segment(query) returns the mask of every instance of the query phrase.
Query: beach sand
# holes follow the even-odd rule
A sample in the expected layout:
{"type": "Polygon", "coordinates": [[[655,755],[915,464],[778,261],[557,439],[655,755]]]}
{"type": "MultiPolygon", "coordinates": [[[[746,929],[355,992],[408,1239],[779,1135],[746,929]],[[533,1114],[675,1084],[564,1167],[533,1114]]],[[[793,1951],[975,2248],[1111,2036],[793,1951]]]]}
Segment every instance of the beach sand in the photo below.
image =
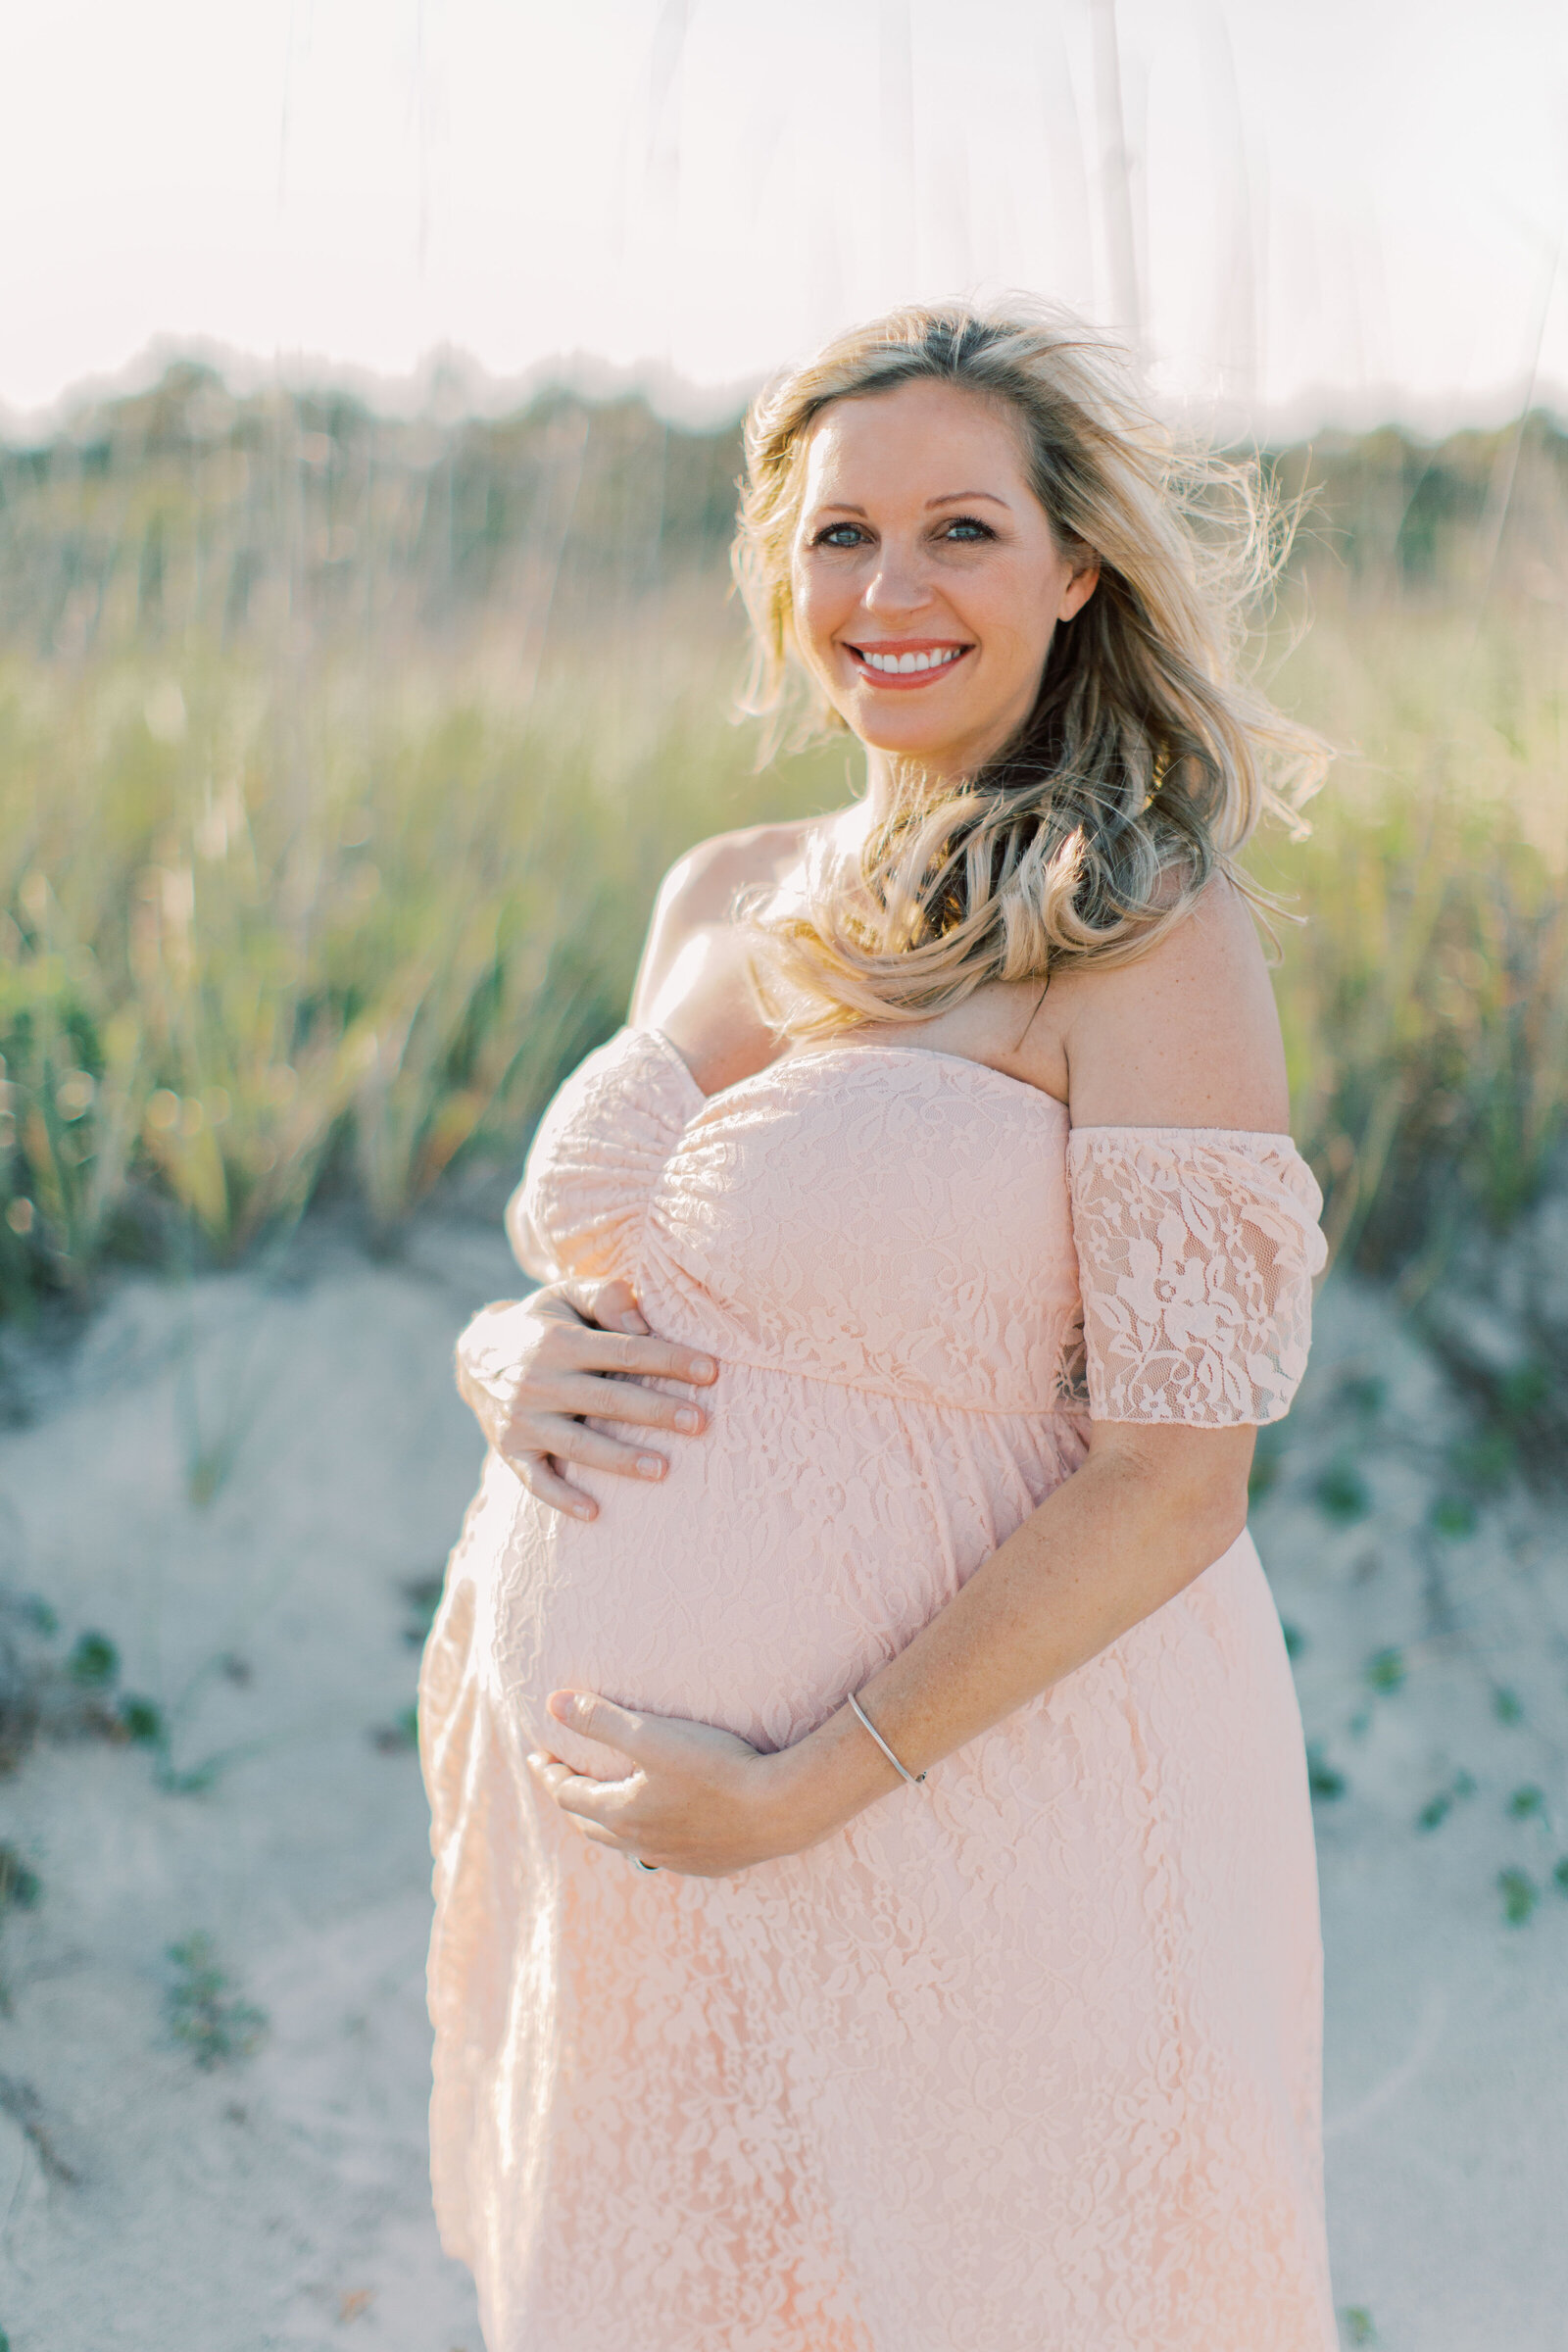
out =
{"type": "MultiPolygon", "coordinates": [[[[521,1287],[494,1228],[431,1217],[395,1261],[373,1262],[319,1225],[277,1274],[122,1280],[69,1353],[10,1346],[11,1389],[30,1417],[0,1433],[0,1585],[47,1599],[59,1633],[16,1635],[24,1660],[63,1659],[85,1630],[107,1635],[122,1660],[116,1692],[150,1697],[174,1724],[166,1751],[90,1735],[40,1738],[0,1786],[0,1837],[37,1877],[37,1899],[0,1920],[0,2320],[14,2352],[323,2352],[344,2342],[397,2352],[482,2352],[468,2278],[438,2250],[424,2174],[428,2046],[421,1979],[429,1916],[427,1823],[407,1723],[428,1595],[476,1477],[481,1446],[450,1384],[451,1342],[473,1305],[521,1287]],[[172,2031],[170,1946],[204,1933],[223,1972],[204,2067],[172,2031]],[[259,2047],[222,2051],[228,1999],[266,2013],[259,2047]]],[[[1551,1876],[1568,1843],[1563,1810],[1568,1553],[1558,1515],[1517,1486],[1433,1525],[1469,1426],[1462,1407],[1377,1292],[1339,1280],[1323,1295],[1314,1363],[1253,1527],[1298,1650],[1298,1689],[1327,1788],[1318,1809],[1328,1960],[1328,2168],[1337,2293],[1349,2340],[1409,2352],[1559,2352],[1568,2303],[1568,2238],[1558,2219],[1568,2165],[1568,1897],[1551,1876]],[[1531,1917],[1508,1925],[1498,1872],[1536,1889],[1531,1917]],[[1446,1791],[1437,1827],[1415,1823],[1446,1791]]]]}

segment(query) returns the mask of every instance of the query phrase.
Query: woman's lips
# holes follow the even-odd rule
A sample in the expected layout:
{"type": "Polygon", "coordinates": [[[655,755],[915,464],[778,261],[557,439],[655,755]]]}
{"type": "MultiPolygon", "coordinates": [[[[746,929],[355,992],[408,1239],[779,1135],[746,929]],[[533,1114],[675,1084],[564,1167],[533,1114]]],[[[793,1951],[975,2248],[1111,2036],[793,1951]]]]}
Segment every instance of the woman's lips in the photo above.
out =
{"type": "Polygon", "coordinates": [[[902,691],[923,688],[952,673],[973,648],[969,645],[925,641],[895,641],[864,646],[847,646],[860,678],[881,690],[902,691]]]}

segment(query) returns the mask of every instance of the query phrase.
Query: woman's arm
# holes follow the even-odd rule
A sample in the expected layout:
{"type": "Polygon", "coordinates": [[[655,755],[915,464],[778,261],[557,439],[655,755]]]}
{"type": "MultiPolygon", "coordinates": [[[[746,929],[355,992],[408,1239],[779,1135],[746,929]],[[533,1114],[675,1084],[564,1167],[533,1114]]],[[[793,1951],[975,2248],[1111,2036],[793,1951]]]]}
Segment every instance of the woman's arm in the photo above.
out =
{"type": "MultiPolygon", "coordinates": [[[[910,1772],[916,1773],[997,1723],[1091,1659],[1175,1596],[1228,1549],[1245,1527],[1254,1430],[1101,1423],[1093,1429],[1089,1458],[977,1571],[955,1597],[858,1694],[865,1711],[910,1772]]],[[[795,1770],[778,1774],[778,1793],[790,1812],[824,1814],[823,1833],[839,1824],[834,1812],[852,1788],[856,1799],[843,1819],[896,1784],[898,1777],[847,1708],[785,1755],[795,1770]],[[872,1756],[856,1751],[852,1730],[872,1756]]]]}
{"type": "MultiPolygon", "coordinates": [[[[1254,1430],[1102,1422],[1093,1427],[1089,1458],[969,1578],[961,1591],[858,1694],[867,1714],[910,1773],[919,1773],[1048,1689],[1170,1600],[1229,1547],[1244,1527],[1254,1430]]],[[[1224,884],[1144,962],[1077,982],[1063,1032],[1073,1102],[1084,1124],[1281,1130],[1285,1122],[1283,1060],[1268,984],[1250,915],[1224,884]]],[[[899,1785],[896,1772],[847,1706],[791,1748],[769,1757],[711,1728],[634,1714],[591,1695],[559,1692],[551,1702],[561,1721],[627,1754],[634,1768],[621,1780],[602,1782],[541,1757],[534,1770],[587,1836],[652,1862],[700,1875],[725,1875],[755,1860],[807,1847],[899,1785]]]]}
{"type": "MultiPolygon", "coordinates": [[[[983,1565],[901,1653],[860,1688],[860,1704],[908,1771],[919,1774],[1053,1686],[1170,1600],[1227,1549],[1245,1524],[1253,1431],[1102,1424],[1094,1431],[1089,1458],[983,1565]]],[[[710,1727],[636,1713],[587,1693],[557,1693],[551,1708],[571,1729],[626,1754],[634,1768],[622,1780],[599,1781],[543,1756],[531,1760],[539,1780],[589,1838],[660,1867],[718,1877],[812,1845],[900,1786],[900,1778],[847,1704],[804,1740],[771,1756],[710,1727]]]]}

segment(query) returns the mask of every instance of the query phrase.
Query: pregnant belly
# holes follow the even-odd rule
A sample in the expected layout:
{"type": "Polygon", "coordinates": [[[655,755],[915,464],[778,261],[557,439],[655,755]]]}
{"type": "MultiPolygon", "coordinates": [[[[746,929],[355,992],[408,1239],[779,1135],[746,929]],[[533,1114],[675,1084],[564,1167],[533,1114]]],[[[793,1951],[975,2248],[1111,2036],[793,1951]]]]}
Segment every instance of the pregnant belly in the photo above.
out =
{"type": "Polygon", "coordinates": [[[544,1711],[545,1696],[558,1687],[591,1690],[626,1705],[725,1726],[765,1749],[786,1745],[825,1717],[877,1664],[906,1645],[989,1553],[1083,1457],[1082,1429],[1061,1415],[995,1416],[917,1405],[771,1370],[726,1365],[712,1399],[712,1425],[701,1439],[670,1446],[670,1474],[659,1485],[578,1473],[601,1504],[598,1520],[583,1525],[540,1505],[493,1456],[459,1559],[486,1593],[492,1686],[516,1736],[595,1771],[610,1769],[606,1751],[564,1733],[544,1711]]]}

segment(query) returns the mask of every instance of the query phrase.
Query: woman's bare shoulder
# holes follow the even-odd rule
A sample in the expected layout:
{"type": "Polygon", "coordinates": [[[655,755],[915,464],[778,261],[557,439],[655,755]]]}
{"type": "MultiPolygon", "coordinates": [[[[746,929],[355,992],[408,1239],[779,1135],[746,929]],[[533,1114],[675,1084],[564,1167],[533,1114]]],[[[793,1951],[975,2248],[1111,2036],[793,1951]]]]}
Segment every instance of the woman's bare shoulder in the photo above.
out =
{"type": "Polygon", "coordinates": [[[1075,1124],[1192,1126],[1283,1133],[1289,1122],[1289,1097],[1279,1021],[1255,919],[1240,889],[1221,875],[1204,887],[1191,910],[1149,953],[1129,964],[1063,975],[1070,1105],[1075,1124]]]}
{"type": "Polygon", "coordinates": [[[807,818],[754,825],[710,837],[684,854],[667,872],[661,886],[654,921],[672,918],[688,926],[727,921],[739,892],[778,881],[802,854],[810,830],[822,820],[807,818]]]}
{"type": "Polygon", "coordinates": [[[659,893],[632,999],[632,1019],[644,1022],[658,1017],[654,1008],[681,999],[701,979],[705,996],[717,985],[723,998],[734,997],[743,965],[738,942],[731,946],[728,936],[737,899],[747,891],[779,883],[800,858],[816,818],[760,824],[710,837],[684,854],[665,874],[659,893]]]}

